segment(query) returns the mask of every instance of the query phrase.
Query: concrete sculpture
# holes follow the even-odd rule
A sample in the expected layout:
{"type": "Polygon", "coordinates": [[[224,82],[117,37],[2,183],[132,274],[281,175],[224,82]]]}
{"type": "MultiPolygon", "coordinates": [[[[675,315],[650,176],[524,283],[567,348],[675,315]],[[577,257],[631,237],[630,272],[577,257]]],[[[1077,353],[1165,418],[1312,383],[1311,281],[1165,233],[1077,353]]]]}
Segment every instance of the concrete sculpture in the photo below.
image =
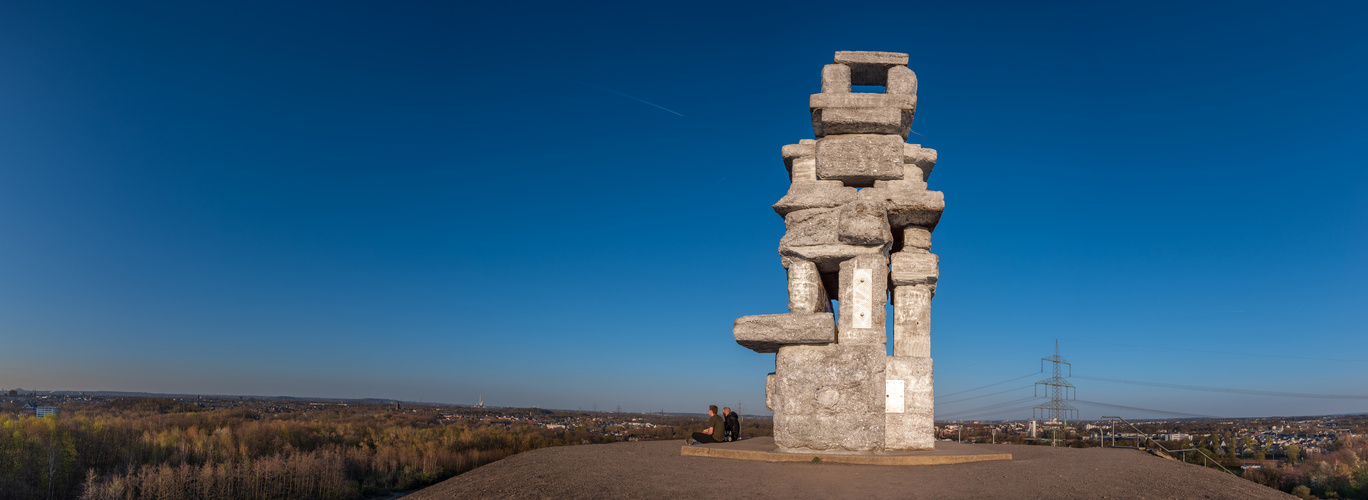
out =
{"type": "Polygon", "coordinates": [[[740,317],[734,324],[734,337],[740,345],[762,353],[776,353],[776,369],[766,379],[766,404],[774,413],[774,438],[780,452],[876,453],[888,450],[933,450],[933,399],[929,314],[938,276],[938,257],[930,252],[930,237],[944,209],[943,193],[926,189],[937,151],[906,143],[916,106],[917,77],[907,66],[907,53],[842,51],[822,70],[821,93],[810,96],[810,107],[815,138],[782,147],[783,163],[790,173],[791,187],[772,208],[784,219],[787,230],[779,244],[780,261],[788,274],[788,313],[740,317]],[[893,356],[887,356],[886,305],[891,291],[894,308],[893,356]],[[852,85],[885,87],[884,93],[852,93],[852,85]]]}

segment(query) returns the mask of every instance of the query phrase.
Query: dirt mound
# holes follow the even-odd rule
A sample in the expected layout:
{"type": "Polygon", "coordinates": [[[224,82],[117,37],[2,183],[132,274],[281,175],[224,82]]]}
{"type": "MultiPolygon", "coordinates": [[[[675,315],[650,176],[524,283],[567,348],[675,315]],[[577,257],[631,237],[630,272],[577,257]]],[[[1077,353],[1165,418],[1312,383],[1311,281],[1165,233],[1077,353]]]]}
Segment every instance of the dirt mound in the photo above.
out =
{"type": "Polygon", "coordinates": [[[755,462],[680,455],[681,440],[546,448],[516,455],[414,493],[409,499],[522,498],[773,498],[1154,498],[1290,499],[1295,497],[1224,473],[1154,456],[1138,450],[1103,448],[1080,449],[1008,445],[965,445],[1013,455],[1013,460],[944,465],[898,466],[755,462]]]}

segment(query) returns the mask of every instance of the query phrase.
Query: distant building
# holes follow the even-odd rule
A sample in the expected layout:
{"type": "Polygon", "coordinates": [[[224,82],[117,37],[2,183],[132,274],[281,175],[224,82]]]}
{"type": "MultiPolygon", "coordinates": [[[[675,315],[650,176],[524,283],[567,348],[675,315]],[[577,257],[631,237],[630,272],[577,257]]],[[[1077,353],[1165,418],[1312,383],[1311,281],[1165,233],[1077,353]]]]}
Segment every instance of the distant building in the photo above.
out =
{"type": "Polygon", "coordinates": [[[57,415],[60,409],[56,407],[45,406],[35,407],[36,416],[40,417],[44,417],[48,415],[57,415]]]}
{"type": "Polygon", "coordinates": [[[13,389],[8,391],[8,395],[11,397],[17,397],[18,395],[18,391],[13,389]]]}

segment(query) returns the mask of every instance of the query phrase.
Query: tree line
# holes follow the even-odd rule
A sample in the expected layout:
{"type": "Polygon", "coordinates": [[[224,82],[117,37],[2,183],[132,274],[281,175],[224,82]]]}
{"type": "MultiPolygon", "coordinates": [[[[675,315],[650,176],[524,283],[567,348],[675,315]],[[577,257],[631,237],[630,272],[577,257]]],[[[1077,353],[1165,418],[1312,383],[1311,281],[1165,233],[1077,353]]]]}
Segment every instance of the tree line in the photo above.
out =
{"type": "Polygon", "coordinates": [[[376,404],[371,408],[327,409],[277,415],[264,414],[248,409],[199,411],[195,406],[165,399],[115,399],[108,404],[46,417],[0,414],[0,500],[45,498],[94,500],[152,498],[172,500],[186,498],[231,499],[356,499],[377,494],[426,486],[512,454],[550,446],[614,441],[613,436],[594,433],[584,427],[549,429],[527,423],[504,422],[500,425],[480,419],[459,419],[442,423],[435,412],[397,412],[376,404]]]}

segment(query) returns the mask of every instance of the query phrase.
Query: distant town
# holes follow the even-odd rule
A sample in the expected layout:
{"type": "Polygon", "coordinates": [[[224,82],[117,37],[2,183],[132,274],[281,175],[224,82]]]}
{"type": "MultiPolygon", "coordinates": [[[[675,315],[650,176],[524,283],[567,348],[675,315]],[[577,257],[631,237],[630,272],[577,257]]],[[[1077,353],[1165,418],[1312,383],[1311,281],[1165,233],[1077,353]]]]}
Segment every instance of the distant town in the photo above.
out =
{"type": "MultiPolygon", "coordinates": [[[[1110,419],[1073,421],[1063,425],[1028,420],[937,422],[935,435],[942,440],[989,443],[1052,444],[1079,447],[1104,446],[1137,446],[1137,439],[1173,444],[1175,450],[1207,445],[1208,451],[1228,456],[1233,452],[1250,462],[1269,461],[1277,463],[1291,446],[1302,454],[1325,453],[1338,440],[1368,436],[1368,414],[1342,416],[1230,418],[1142,419],[1128,421],[1134,428],[1110,419]]],[[[532,426],[548,429],[587,429],[597,436],[609,436],[622,441],[671,437],[674,433],[660,431],[682,419],[687,422],[701,421],[701,414],[686,414],[487,407],[482,403],[469,405],[403,402],[379,399],[337,399],[249,396],[201,396],[128,393],[53,391],[29,391],[15,389],[0,391],[0,412],[45,416],[125,397],[162,397],[207,410],[247,409],[267,415],[279,416],[331,407],[394,411],[430,415],[439,423],[478,421],[501,427],[532,426]]],[[[764,422],[755,429],[769,436],[768,416],[746,416],[747,421],[764,422]]]]}
{"type": "MultiPolygon", "coordinates": [[[[342,497],[410,491],[516,453],[543,447],[635,441],[679,439],[707,425],[703,414],[505,408],[367,399],[350,400],[284,397],[171,395],[0,389],[0,425],[10,433],[28,435],[0,448],[0,477],[15,477],[12,484],[0,480],[0,489],[38,494],[48,484],[61,485],[52,498],[78,498],[85,491],[104,491],[114,486],[137,489],[136,481],[165,485],[194,475],[175,467],[220,463],[215,480],[237,490],[252,490],[255,476],[246,467],[263,459],[280,460],[282,468],[322,475],[304,481],[323,489],[326,479],[341,481],[326,491],[351,491],[342,497]],[[303,465],[328,457],[345,457],[332,472],[303,465]],[[21,464],[48,463],[43,471],[27,470],[21,464]],[[127,456],[141,457],[141,463],[129,465],[127,456]],[[19,464],[20,470],[4,470],[4,464],[19,464]]],[[[1032,420],[936,422],[938,440],[974,443],[1080,447],[1127,447],[1224,471],[1305,498],[1356,498],[1367,491],[1368,463],[1358,457],[1368,455],[1368,414],[1292,417],[1148,419],[1112,418],[1058,422],[1032,420]]],[[[742,438],[772,436],[772,422],[769,416],[742,415],[742,438]]],[[[324,497],[322,490],[302,495],[324,497]]],[[[189,481],[183,491],[194,492],[189,481]]]]}

